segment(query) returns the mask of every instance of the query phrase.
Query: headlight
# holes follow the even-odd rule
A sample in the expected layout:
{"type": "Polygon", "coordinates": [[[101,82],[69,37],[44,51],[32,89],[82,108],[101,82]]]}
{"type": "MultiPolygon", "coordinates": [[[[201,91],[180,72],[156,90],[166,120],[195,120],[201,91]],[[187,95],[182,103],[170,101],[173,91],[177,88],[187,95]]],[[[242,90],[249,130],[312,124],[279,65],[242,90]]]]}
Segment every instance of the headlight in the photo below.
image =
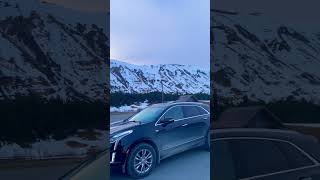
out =
{"type": "Polygon", "coordinates": [[[124,137],[132,133],[134,131],[132,130],[129,130],[122,132],[115,135],[110,138],[110,143],[114,143],[114,142],[118,141],[124,137]]]}

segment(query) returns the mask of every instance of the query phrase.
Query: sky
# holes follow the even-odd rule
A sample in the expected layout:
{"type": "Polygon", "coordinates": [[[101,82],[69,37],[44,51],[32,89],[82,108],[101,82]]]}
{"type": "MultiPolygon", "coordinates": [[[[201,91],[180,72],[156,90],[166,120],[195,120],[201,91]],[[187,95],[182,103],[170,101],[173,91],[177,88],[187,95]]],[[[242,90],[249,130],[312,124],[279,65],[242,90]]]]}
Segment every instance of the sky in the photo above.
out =
{"type": "Polygon", "coordinates": [[[202,67],[209,67],[210,63],[210,0],[118,0],[110,0],[110,54],[111,58],[135,64],[177,64],[196,65],[202,67]]]}

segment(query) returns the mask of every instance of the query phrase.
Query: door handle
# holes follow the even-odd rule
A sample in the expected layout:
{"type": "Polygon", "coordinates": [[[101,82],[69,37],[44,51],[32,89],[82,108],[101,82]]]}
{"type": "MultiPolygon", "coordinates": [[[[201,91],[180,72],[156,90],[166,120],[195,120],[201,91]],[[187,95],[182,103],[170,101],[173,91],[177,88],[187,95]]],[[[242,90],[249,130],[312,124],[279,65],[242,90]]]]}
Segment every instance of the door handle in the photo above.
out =
{"type": "Polygon", "coordinates": [[[207,120],[209,118],[205,117],[204,116],[203,120],[207,120]]]}
{"type": "Polygon", "coordinates": [[[189,124],[183,124],[182,127],[184,127],[188,125],[189,124]]]}

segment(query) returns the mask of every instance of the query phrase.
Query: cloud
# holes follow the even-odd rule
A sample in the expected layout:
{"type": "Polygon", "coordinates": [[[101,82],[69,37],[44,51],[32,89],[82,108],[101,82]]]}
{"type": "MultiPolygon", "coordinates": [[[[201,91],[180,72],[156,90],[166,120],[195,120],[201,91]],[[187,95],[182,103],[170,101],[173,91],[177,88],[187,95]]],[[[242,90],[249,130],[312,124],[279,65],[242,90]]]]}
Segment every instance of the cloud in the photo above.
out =
{"type": "Polygon", "coordinates": [[[132,63],[141,64],[166,64],[170,63],[183,64],[198,64],[204,66],[209,66],[210,60],[210,43],[209,45],[210,38],[209,19],[210,15],[209,6],[209,0],[198,1],[194,0],[176,0],[172,1],[164,0],[159,1],[157,0],[111,0],[110,18],[111,46],[111,58],[126,60],[132,63]]]}

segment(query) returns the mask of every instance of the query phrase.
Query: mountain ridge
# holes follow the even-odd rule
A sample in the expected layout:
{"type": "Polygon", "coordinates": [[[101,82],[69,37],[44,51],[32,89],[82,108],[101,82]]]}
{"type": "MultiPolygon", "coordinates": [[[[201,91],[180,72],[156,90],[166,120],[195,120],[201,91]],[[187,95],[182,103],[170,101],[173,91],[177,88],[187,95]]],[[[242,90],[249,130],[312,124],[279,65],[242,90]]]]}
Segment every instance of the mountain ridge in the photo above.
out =
{"type": "Polygon", "coordinates": [[[251,14],[243,14],[226,10],[215,9],[211,15],[211,30],[213,33],[213,38],[211,45],[214,71],[212,76],[217,80],[215,86],[217,90],[217,96],[223,100],[219,103],[238,104],[247,99],[254,102],[261,102],[266,103],[288,99],[303,100],[320,104],[320,75],[318,68],[320,61],[320,38],[319,33],[314,33],[311,29],[309,32],[307,28],[302,30],[301,27],[276,23],[264,16],[262,12],[251,14]]]}
{"type": "Polygon", "coordinates": [[[67,101],[81,100],[84,101],[105,101],[105,90],[107,87],[107,77],[104,75],[108,68],[108,64],[107,60],[109,56],[109,38],[107,35],[107,30],[100,24],[89,23],[89,21],[84,22],[74,19],[84,14],[73,14],[74,17],[63,17],[63,15],[59,14],[59,10],[68,14],[66,9],[61,9],[61,7],[35,1],[29,4],[22,0],[6,1],[8,0],[0,0],[0,46],[6,48],[0,49],[0,66],[2,67],[0,71],[0,99],[14,99],[19,96],[25,96],[36,95],[46,99],[53,99],[57,98],[67,101]]]}
{"type": "Polygon", "coordinates": [[[169,64],[147,65],[136,65],[124,62],[117,60],[111,60],[110,69],[110,82],[111,92],[137,93],[160,92],[162,91],[161,80],[163,85],[163,91],[166,93],[180,93],[184,94],[191,93],[191,94],[198,93],[202,93],[209,94],[210,90],[209,82],[210,83],[209,71],[193,66],[189,65],[169,64]]]}

